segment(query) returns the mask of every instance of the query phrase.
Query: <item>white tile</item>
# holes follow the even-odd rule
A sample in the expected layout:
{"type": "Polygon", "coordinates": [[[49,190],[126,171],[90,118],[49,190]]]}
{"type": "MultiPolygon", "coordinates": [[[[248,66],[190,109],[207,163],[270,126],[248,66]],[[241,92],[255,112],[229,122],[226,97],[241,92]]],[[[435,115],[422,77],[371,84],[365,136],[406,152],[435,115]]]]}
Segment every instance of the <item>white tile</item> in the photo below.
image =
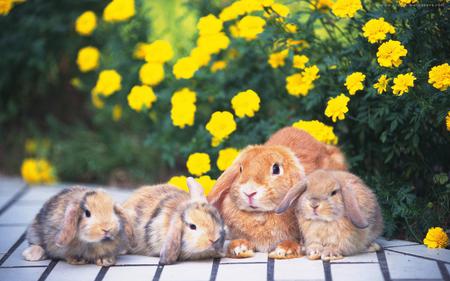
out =
{"type": "Polygon", "coordinates": [[[0,208],[1,208],[5,205],[13,198],[14,194],[0,194],[0,208]]]}
{"type": "Polygon", "coordinates": [[[438,279],[442,278],[436,262],[434,261],[418,258],[413,257],[402,254],[397,253],[386,250],[385,252],[389,270],[392,279],[438,279]]]}
{"type": "Polygon", "coordinates": [[[0,176],[0,192],[1,194],[8,193],[15,193],[26,185],[24,181],[20,178],[16,177],[12,177],[0,176]]]}
{"type": "Polygon", "coordinates": [[[112,196],[115,201],[115,202],[122,203],[125,201],[126,201],[133,191],[134,190],[121,190],[113,188],[112,189],[108,188],[105,190],[112,196]]]}
{"type": "Polygon", "coordinates": [[[123,267],[119,266],[117,267],[110,267],[103,280],[104,281],[122,281],[126,280],[141,281],[147,281],[152,280],[157,268],[156,266],[129,266],[123,267]]]}
{"type": "Polygon", "coordinates": [[[211,272],[212,266],[212,260],[207,261],[189,261],[179,262],[175,264],[171,265],[164,266],[161,276],[160,281],[172,281],[179,280],[190,281],[194,281],[209,280],[211,272]]]}
{"type": "Polygon", "coordinates": [[[381,246],[384,248],[386,247],[390,247],[395,246],[395,247],[400,246],[411,245],[415,245],[419,244],[414,242],[402,240],[387,240],[384,238],[381,237],[375,240],[381,246]]]}
{"type": "Polygon", "coordinates": [[[352,256],[344,257],[344,259],[336,260],[332,261],[332,263],[349,262],[378,262],[377,256],[376,253],[372,252],[370,253],[363,253],[352,256]]]}
{"type": "Polygon", "coordinates": [[[0,217],[0,224],[30,224],[42,206],[39,204],[28,204],[30,205],[15,204],[5,211],[0,217]]]}
{"type": "Polygon", "coordinates": [[[136,255],[123,255],[118,257],[116,264],[119,265],[128,265],[133,264],[131,265],[142,264],[147,264],[158,265],[159,261],[159,257],[152,257],[136,255]]]}
{"type": "Polygon", "coordinates": [[[305,256],[301,258],[292,259],[284,260],[275,260],[274,273],[275,280],[322,280],[325,278],[323,268],[323,264],[321,260],[317,260],[313,261],[306,258],[305,256]]]}
{"type": "Polygon", "coordinates": [[[32,261],[27,261],[22,257],[22,253],[28,246],[28,242],[24,241],[12,254],[4,263],[3,266],[45,266],[49,264],[51,260],[36,261],[30,262],[32,261]]]}
{"type": "Polygon", "coordinates": [[[17,202],[19,204],[31,202],[36,203],[42,204],[46,201],[51,197],[61,191],[64,188],[56,187],[37,187],[33,186],[28,190],[26,194],[21,197],[17,202]]]}
{"type": "Polygon", "coordinates": [[[268,260],[268,254],[266,253],[256,252],[254,256],[252,257],[239,259],[227,258],[222,258],[220,262],[221,263],[247,263],[258,262],[262,262],[266,263],[268,260]]]}
{"type": "Polygon", "coordinates": [[[37,267],[33,268],[0,268],[0,280],[5,281],[34,281],[38,280],[41,275],[45,270],[47,268],[43,267],[37,267]]]}
{"type": "Polygon", "coordinates": [[[219,267],[216,278],[216,281],[228,281],[232,280],[236,281],[238,280],[253,281],[266,280],[267,274],[267,265],[265,264],[222,264],[219,267]]]}
{"type": "Polygon", "coordinates": [[[332,280],[335,281],[360,280],[363,276],[365,281],[380,281],[384,280],[381,272],[379,264],[332,264],[331,267],[332,280]]]}
{"type": "Polygon", "coordinates": [[[27,227],[26,225],[22,226],[0,226],[0,253],[6,253],[25,231],[27,227]]]}
{"type": "Polygon", "coordinates": [[[450,261],[450,250],[444,249],[430,249],[423,245],[416,245],[418,246],[398,247],[392,249],[392,250],[415,255],[420,256],[431,258],[443,261],[448,262],[450,261]]]}
{"type": "Polygon", "coordinates": [[[96,265],[91,264],[87,265],[71,265],[64,262],[58,262],[55,267],[51,272],[46,281],[69,281],[90,280],[94,280],[98,273],[101,267],[96,265]]]}

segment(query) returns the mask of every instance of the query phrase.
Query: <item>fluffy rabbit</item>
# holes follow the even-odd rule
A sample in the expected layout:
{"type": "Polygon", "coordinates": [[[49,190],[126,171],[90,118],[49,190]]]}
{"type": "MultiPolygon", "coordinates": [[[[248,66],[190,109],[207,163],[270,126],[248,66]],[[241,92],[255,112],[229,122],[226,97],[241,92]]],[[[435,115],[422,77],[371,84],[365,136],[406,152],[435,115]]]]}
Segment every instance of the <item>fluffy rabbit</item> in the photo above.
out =
{"type": "Polygon", "coordinates": [[[383,231],[383,221],[380,209],[375,195],[363,182],[360,178],[348,172],[325,170],[316,170],[308,176],[305,185],[301,185],[289,190],[276,212],[281,213],[296,201],[295,211],[303,238],[307,256],[311,259],[333,260],[365,251],[375,251],[380,248],[374,241],[383,231]]]}
{"type": "Polygon", "coordinates": [[[172,264],[178,260],[197,259],[221,256],[225,239],[225,233],[224,224],[217,209],[208,203],[203,193],[203,188],[192,178],[188,178],[189,194],[170,185],[165,184],[153,186],[145,186],[137,190],[123,205],[133,220],[137,243],[137,247],[130,248],[129,253],[160,257],[160,264],[172,264]]]}
{"type": "Polygon", "coordinates": [[[27,260],[32,261],[42,260],[47,258],[54,259],[62,259],[72,264],[95,263],[100,266],[109,266],[115,263],[116,257],[119,253],[128,247],[128,242],[134,240],[133,228],[121,207],[114,204],[112,198],[105,192],[101,190],[95,190],[77,186],[66,189],[49,199],[41,209],[28,229],[26,237],[30,245],[23,253],[23,257],[27,260]]]}
{"type": "Polygon", "coordinates": [[[278,216],[274,211],[289,190],[293,187],[301,184],[305,179],[305,175],[316,169],[323,168],[346,169],[344,157],[337,147],[330,146],[317,141],[309,134],[293,127],[288,127],[278,131],[263,145],[249,146],[240,153],[233,163],[219,178],[215,186],[208,196],[209,202],[217,206],[225,221],[230,231],[231,239],[237,239],[230,242],[228,249],[228,256],[238,258],[252,256],[254,249],[265,252],[274,250],[270,256],[274,258],[287,258],[299,256],[299,245],[293,241],[299,241],[300,235],[294,211],[290,209],[278,216]]]}

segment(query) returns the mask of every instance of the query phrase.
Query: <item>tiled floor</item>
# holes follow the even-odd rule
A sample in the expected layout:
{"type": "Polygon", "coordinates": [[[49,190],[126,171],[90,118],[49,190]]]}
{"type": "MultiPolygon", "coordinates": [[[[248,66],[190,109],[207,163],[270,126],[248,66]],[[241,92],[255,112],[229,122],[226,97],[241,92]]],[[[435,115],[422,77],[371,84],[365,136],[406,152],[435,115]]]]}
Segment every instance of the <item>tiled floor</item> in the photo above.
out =
{"type": "MultiPolygon", "coordinates": [[[[191,262],[185,262],[169,266],[158,266],[158,258],[139,256],[120,256],[116,265],[109,268],[103,268],[93,265],[75,266],[59,261],[28,262],[22,259],[21,253],[25,246],[24,235],[27,225],[32,219],[45,200],[66,186],[62,185],[27,187],[20,179],[14,178],[0,177],[0,281],[88,281],[159,280],[163,281],[176,280],[226,280],[237,281],[270,280],[374,280],[450,280],[450,250],[432,250],[416,243],[398,240],[389,241],[380,239],[383,250],[377,253],[367,253],[332,262],[313,261],[303,258],[288,260],[269,260],[266,253],[258,253],[252,258],[239,260],[226,258],[191,262]]],[[[114,189],[108,189],[117,201],[122,201],[129,195],[129,191],[114,189]]]]}

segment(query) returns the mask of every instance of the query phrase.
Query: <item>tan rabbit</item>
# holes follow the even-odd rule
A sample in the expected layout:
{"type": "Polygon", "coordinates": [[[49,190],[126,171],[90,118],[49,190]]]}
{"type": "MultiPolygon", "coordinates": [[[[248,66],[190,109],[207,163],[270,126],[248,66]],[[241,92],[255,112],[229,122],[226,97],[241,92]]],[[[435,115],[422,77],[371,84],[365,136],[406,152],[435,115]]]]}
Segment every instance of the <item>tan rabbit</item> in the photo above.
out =
{"type": "Polygon", "coordinates": [[[166,184],[151,186],[145,186],[135,191],[129,199],[123,205],[134,222],[137,246],[129,249],[129,253],[151,256],[160,256],[160,264],[172,264],[178,260],[197,259],[222,256],[225,233],[224,224],[217,209],[208,203],[203,193],[203,188],[192,178],[188,178],[189,194],[173,186],[166,184]]]}
{"type": "Polygon", "coordinates": [[[116,257],[119,253],[128,247],[128,242],[134,240],[133,228],[121,207],[114,204],[112,199],[106,192],[82,187],[71,187],[62,191],[48,200],[41,209],[28,229],[26,237],[30,245],[23,253],[25,260],[34,261],[46,259],[61,259],[73,264],[95,263],[100,266],[109,266],[115,263],[116,257]]]}
{"type": "Polygon", "coordinates": [[[294,204],[296,214],[305,245],[306,255],[311,259],[333,260],[365,251],[376,251],[381,247],[373,241],[383,232],[383,221],[380,209],[375,195],[363,182],[360,178],[348,172],[325,170],[317,170],[309,175],[305,185],[296,187],[290,190],[276,211],[281,213],[287,210],[290,205],[294,204]]]}
{"type": "Polygon", "coordinates": [[[278,216],[274,211],[289,190],[294,186],[301,185],[305,179],[305,175],[318,168],[346,169],[345,158],[337,147],[327,145],[317,141],[309,134],[293,127],[288,127],[278,131],[263,145],[257,145],[249,146],[241,152],[230,167],[220,176],[208,197],[209,202],[217,206],[229,229],[231,238],[236,240],[231,241],[228,248],[228,256],[238,258],[252,256],[255,249],[262,252],[272,251],[270,256],[274,258],[289,258],[298,256],[300,247],[298,243],[300,236],[296,218],[293,210],[289,210],[278,216]]]}

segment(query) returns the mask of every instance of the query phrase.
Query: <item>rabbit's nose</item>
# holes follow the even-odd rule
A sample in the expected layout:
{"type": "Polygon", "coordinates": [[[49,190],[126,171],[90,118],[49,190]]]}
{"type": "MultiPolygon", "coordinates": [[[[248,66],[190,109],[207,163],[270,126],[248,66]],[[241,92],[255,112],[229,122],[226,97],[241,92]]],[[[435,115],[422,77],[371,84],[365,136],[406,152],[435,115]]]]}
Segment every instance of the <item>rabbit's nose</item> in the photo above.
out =
{"type": "Polygon", "coordinates": [[[310,205],[315,211],[319,206],[319,203],[317,202],[311,202],[310,205]]]}
{"type": "Polygon", "coordinates": [[[247,197],[251,198],[257,194],[257,192],[253,192],[249,194],[248,194],[244,192],[244,193],[247,197]]]}
{"type": "Polygon", "coordinates": [[[102,231],[106,234],[108,234],[111,230],[111,228],[105,228],[107,229],[103,228],[102,231]]]}

